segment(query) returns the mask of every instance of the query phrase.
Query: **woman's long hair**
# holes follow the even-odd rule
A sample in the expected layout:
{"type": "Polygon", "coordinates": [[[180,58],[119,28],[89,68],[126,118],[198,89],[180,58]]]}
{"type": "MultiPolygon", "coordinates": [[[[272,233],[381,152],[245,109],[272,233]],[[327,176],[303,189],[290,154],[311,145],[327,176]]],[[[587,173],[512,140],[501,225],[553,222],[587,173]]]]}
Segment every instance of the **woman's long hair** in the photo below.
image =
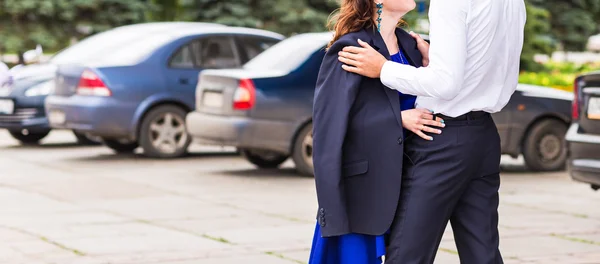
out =
{"type": "Polygon", "coordinates": [[[341,0],[341,7],[331,15],[328,21],[328,26],[330,30],[335,32],[333,40],[328,44],[328,48],[342,36],[349,33],[358,31],[364,28],[374,26],[373,18],[376,6],[374,0],[341,0]]]}
{"type": "MultiPolygon", "coordinates": [[[[342,0],[340,8],[332,13],[328,20],[328,27],[330,30],[335,32],[334,37],[328,45],[328,48],[342,36],[349,33],[358,31],[364,28],[370,27],[376,29],[373,19],[375,13],[376,5],[373,0],[342,0]]],[[[402,20],[398,22],[398,26],[406,26],[407,24],[402,20]]]]}

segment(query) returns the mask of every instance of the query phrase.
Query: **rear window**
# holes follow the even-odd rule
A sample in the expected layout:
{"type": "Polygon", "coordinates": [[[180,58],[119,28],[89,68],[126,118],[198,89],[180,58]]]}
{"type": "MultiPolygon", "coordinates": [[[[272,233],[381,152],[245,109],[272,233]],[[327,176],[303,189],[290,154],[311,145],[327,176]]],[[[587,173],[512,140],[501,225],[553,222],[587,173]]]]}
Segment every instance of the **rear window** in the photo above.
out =
{"type": "Polygon", "coordinates": [[[172,40],[172,37],[166,34],[157,33],[155,30],[135,30],[135,28],[123,28],[109,31],[92,36],[64,50],[53,57],[50,61],[55,64],[61,64],[80,63],[84,62],[126,65],[135,64],[158,48],[172,40]]]}
{"type": "Polygon", "coordinates": [[[277,44],[263,52],[253,59],[244,65],[244,69],[255,70],[274,70],[290,72],[296,69],[300,66],[313,54],[319,50],[324,48],[327,43],[333,37],[329,34],[325,33],[310,33],[295,36],[287,39],[277,44]]]}

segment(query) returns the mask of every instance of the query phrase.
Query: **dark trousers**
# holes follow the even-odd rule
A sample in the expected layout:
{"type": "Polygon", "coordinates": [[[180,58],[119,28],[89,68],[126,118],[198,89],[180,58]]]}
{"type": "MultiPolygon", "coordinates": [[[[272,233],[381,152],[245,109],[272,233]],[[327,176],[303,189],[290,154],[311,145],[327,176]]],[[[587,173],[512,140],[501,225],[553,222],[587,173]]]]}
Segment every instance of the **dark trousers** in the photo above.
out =
{"type": "Polygon", "coordinates": [[[405,170],[403,174],[401,197],[389,238],[389,245],[386,257],[386,264],[428,264],[433,262],[448,220],[451,224],[462,264],[499,264],[503,262],[499,249],[498,218],[498,208],[499,202],[498,191],[500,183],[499,173],[500,155],[500,139],[495,125],[490,115],[485,112],[465,120],[447,120],[441,135],[434,135],[434,141],[427,141],[413,134],[407,137],[405,148],[405,170]]]}

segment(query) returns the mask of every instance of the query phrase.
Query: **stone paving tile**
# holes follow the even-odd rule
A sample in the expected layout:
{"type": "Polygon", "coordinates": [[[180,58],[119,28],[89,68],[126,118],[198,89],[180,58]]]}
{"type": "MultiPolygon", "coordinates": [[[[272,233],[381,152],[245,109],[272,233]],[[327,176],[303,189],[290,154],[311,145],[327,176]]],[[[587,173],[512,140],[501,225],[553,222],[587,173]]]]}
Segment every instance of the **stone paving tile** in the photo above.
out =
{"type": "Polygon", "coordinates": [[[151,252],[156,250],[167,251],[171,250],[176,251],[188,251],[206,252],[212,250],[221,249],[231,247],[230,245],[204,238],[173,232],[165,232],[159,231],[152,234],[137,236],[103,237],[89,238],[63,239],[57,239],[58,242],[71,248],[74,248],[91,255],[124,254],[130,252],[151,252]]]}
{"type": "MultiPolygon", "coordinates": [[[[572,241],[551,236],[530,236],[526,237],[518,237],[506,238],[502,237],[500,241],[500,248],[504,258],[507,259],[517,259],[519,260],[531,257],[545,256],[549,254],[560,255],[572,255],[581,253],[596,252],[600,252],[600,245],[594,245],[572,241]]],[[[443,241],[439,247],[454,251],[457,251],[456,247],[453,241],[443,241]]]]}
{"type": "Polygon", "coordinates": [[[600,208],[598,204],[600,200],[592,199],[582,199],[577,196],[562,196],[558,200],[556,195],[551,193],[538,193],[522,192],[522,193],[510,195],[503,195],[502,200],[506,203],[523,206],[523,207],[551,212],[555,212],[585,217],[600,219],[600,208]]]}
{"type": "Polygon", "coordinates": [[[109,200],[91,202],[80,204],[90,207],[97,208],[116,213],[133,218],[153,221],[162,220],[178,220],[197,219],[234,216],[239,215],[239,210],[192,199],[184,197],[165,194],[154,197],[147,197],[135,199],[109,200]]]}
{"type": "MultiPolygon", "coordinates": [[[[265,255],[255,255],[253,256],[242,256],[223,258],[204,259],[175,261],[161,262],[159,264],[238,264],[242,263],[253,264],[292,264],[297,262],[279,258],[275,256],[265,255]]],[[[153,264],[151,263],[143,263],[133,262],[136,264],[153,264]]],[[[120,263],[123,264],[131,264],[129,263],[120,263]]]]}
{"type": "Polygon", "coordinates": [[[215,237],[223,238],[235,244],[247,246],[262,251],[281,251],[299,249],[303,249],[309,247],[314,233],[314,225],[306,224],[289,224],[291,225],[276,227],[250,227],[243,229],[235,229],[223,231],[212,232],[208,232],[208,235],[215,237]],[[281,242],[285,240],[285,244],[281,242]]]}
{"type": "Polygon", "coordinates": [[[165,194],[162,191],[142,185],[130,183],[122,180],[88,176],[83,175],[80,177],[73,177],[66,180],[58,181],[50,187],[46,184],[42,184],[30,185],[26,187],[28,190],[43,194],[63,200],[69,200],[78,202],[100,200],[112,200],[136,198],[152,196],[160,196],[165,194]]]}
{"type": "Polygon", "coordinates": [[[158,224],[168,226],[182,230],[187,230],[194,233],[203,234],[209,232],[214,232],[241,229],[251,227],[270,227],[268,228],[286,226],[290,225],[291,221],[277,217],[269,216],[262,214],[237,210],[233,215],[214,217],[210,217],[198,219],[180,220],[162,220],[152,221],[158,224]]]}
{"type": "Polygon", "coordinates": [[[100,212],[96,212],[89,210],[84,211],[52,212],[40,212],[12,213],[0,213],[0,224],[29,230],[33,232],[42,231],[49,229],[71,226],[95,224],[101,224],[116,223],[130,221],[130,219],[121,217],[106,213],[100,212]]]}
{"type": "Polygon", "coordinates": [[[5,187],[0,187],[0,214],[36,213],[45,212],[60,212],[81,210],[81,208],[72,204],[55,200],[38,194],[13,189],[9,189],[5,187]]]}

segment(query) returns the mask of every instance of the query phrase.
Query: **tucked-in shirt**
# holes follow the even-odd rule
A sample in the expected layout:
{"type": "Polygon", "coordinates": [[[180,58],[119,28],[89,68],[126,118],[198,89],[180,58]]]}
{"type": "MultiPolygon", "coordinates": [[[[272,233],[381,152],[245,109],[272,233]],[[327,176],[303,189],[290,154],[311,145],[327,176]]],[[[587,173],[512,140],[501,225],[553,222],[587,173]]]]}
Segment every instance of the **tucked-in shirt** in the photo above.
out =
{"type": "Polygon", "coordinates": [[[430,62],[428,67],[417,68],[388,61],[384,66],[381,73],[381,81],[386,86],[404,93],[418,96],[416,103],[417,107],[430,109],[435,112],[454,117],[473,111],[498,112],[507,104],[517,85],[518,81],[520,55],[522,50],[526,15],[524,0],[431,0],[429,15],[430,23],[430,38],[431,44],[429,54],[430,62]]]}

